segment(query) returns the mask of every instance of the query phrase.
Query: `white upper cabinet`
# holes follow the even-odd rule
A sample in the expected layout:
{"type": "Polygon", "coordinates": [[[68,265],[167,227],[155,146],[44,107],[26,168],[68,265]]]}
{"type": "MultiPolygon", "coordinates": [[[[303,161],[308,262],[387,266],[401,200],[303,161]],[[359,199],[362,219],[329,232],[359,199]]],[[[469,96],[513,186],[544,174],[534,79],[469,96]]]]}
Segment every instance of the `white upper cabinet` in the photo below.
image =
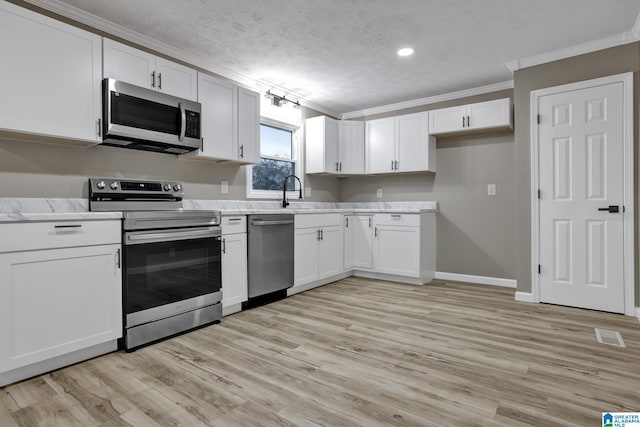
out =
{"type": "Polygon", "coordinates": [[[103,39],[104,77],[123,81],[131,84],[156,90],[185,99],[196,101],[198,96],[197,81],[197,71],[193,69],[106,38],[103,39]]]}
{"type": "Polygon", "coordinates": [[[101,37],[6,2],[0,2],[0,31],[3,35],[0,39],[1,76],[0,83],[0,129],[15,132],[49,136],[95,143],[101,140],[98,123],[101,118],[101,37]]]}
{"type": "Polygon", "coordinates": [[[502,128],[512,128],[511,99],[509,98],[495,100],[434,110],[430,111],[430,120],[429,131],[433,135],[502,128]]]}
{"type": "Polygon", "coordinates": [[[260,153],[259,136],[260,117],[259,94],[206,74],[198,73],[198,101],[202,106],[202,130],[203,146],[201,150],[183,155],[184,157],[202,160],[221,161],[228,161],[245,164],[259,162],[260,153]]]}
{"type": "Polygon", "coordinates": [[[428,122],[429,112],[418,113],[368,121],[366,125],[365,141],[366,161],[366,173],[387,173],[425,171],[435,171],[435,140],[429,133],[428,122]]]}
{"type": "Polygon", "coordinates": [[[239,87],[238,90],[238,147],[239,150],[238,159],[239,163],[252,164],[260,163],[260,94],[245,88],[239,87]]]}
{"type": "Polygon", "coordinates": [[[363,121],[354,121],[340,120],[339,125],[338,150],[339,172],[345,174],[364,174],[365,151],[364,147],[365,141],[365,127],[363,121]]]}
{"type": "Polygon", "coordinates": [[[364,174],[364,121],[347,121],[337,120],[324,116],[318,116],[305,120],[306,168],[306,173],[331,174],[364,174]]]}
{"type": "Polygon", "coordinates": [[[237,86],[208,75],[198,72],[198,100],[202,106],[201,118],[202,122],[201,129],[202,129],[203,147],[196,156],[225,160],[234,160],[238,158],[238,99],[237,86]]]}
{"type": "Polygon", "coordinates": [[[305,148],[306,164],[305,162],[306,173],[338,173],[339,169],[338,156],[338,122],[340,121],[324,116],[319,116],[311,118],[305,120],[305,148]]]}

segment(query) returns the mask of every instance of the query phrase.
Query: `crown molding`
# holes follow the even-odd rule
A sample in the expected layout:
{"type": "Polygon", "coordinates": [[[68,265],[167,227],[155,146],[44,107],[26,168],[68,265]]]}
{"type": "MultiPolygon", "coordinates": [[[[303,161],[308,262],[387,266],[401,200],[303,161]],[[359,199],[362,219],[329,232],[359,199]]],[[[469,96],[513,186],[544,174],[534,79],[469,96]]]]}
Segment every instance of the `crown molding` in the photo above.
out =
{"type": "Polygon", "coordinates": [[[630,31],[611,36],[588,42],[528,57],[506,62],[505,66],[512,72],[525,68],[568,58],[609,48],[634,42],[640,40],[640,14],[634,26],[630,31]]]}
{"type": "Polygon", "coordinates": [[[379,114],[396,111],[408,108],[417,107],[447,101],[509,89],[513,89],[514,85],[513,80],[502,82],[479,87],[462,90],[439,95],[412,100],[376,107],[355,111],[344,113],[341,115],[341,119],[350,119],[379,114]]]}
{"type": "Polygon", "coordinates": [[[28,3],[95,29],[122,39],[132,43],[203,69],[227,79],[231,80],[244,87],[261,92],[269,90],[284,94],[290,99],[297,99],[301,105],[335,117],[340,116],[337,112],[305,99],[299,94],[290,89],[268,81],[255,80],[241,73],[236,72],[213,62],[203,55],[177,48],[167,43],[156,40],[138,32],[129,29],[80,9],[57,0],[24,0],[28,3]]]}

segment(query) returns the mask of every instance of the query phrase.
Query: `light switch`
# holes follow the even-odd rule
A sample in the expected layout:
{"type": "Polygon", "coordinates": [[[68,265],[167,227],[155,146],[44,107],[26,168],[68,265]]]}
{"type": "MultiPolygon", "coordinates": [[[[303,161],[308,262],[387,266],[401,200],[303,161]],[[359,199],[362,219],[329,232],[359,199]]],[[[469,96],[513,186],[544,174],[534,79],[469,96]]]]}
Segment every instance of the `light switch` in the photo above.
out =
{"type": "Polygon", "coordinates": [[[377,190],[376,197],[378,198],[382,198],[383,196],[383,192],[382,188],[378,188],[377,190]]]}
{"type": "Polygon", "coordinates": [[[228,194],[229,191],[228,186],[228,181],[221,181],[221,193],[224,194],[228,194]]]}
{"type": "Polygon", "coordinates": [[[496,191],[496,184],[488,184],[487,189],[487,194],[490,196],[494,196],[497,194],[496,191]]]}

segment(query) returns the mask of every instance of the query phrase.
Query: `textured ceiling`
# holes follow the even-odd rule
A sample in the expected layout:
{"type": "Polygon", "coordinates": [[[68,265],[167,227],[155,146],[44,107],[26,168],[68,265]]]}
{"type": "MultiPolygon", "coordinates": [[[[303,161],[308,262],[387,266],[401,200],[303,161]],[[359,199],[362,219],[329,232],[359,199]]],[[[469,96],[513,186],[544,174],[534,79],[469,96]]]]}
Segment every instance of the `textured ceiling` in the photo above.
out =
{"type": "Polygon", "coordinates": [[[513,74],[505,67],[506,62],[584,43],[629,31],[633,28],[640,11],[640,0],[351,0],[61,0],[65,3],[177,48],[206,58],[208,62],[262,84],[286,89],[292,93],[335,112],[347,112],[421,98],[511,80],[513,74]],[[407,58],[396,57],[396,50],[403,46],[415,47],[415,55],[407,58]]]}

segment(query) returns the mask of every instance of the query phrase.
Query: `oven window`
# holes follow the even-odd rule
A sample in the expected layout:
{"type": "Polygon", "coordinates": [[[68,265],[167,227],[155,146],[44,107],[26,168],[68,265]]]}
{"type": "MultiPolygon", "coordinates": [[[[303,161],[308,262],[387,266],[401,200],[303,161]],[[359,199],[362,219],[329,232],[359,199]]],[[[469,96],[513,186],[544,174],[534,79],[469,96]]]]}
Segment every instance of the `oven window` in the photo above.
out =
{"type": "Polygon", "coordinates": [[[111,101],[112,105],[111,116],[112,123],[125,126],[160,132],[168,134],[179,135],[181,126],[181,120],[179,108],[166,105],[121,93],[111,92],[111,101]]]}
{"type": "Polygon", "coordinates": [[[214,238],[196,239],[125,246],[125,308],[127,314],[219,291],[221,287],[221,272],[220,241],[214,238]]]}

